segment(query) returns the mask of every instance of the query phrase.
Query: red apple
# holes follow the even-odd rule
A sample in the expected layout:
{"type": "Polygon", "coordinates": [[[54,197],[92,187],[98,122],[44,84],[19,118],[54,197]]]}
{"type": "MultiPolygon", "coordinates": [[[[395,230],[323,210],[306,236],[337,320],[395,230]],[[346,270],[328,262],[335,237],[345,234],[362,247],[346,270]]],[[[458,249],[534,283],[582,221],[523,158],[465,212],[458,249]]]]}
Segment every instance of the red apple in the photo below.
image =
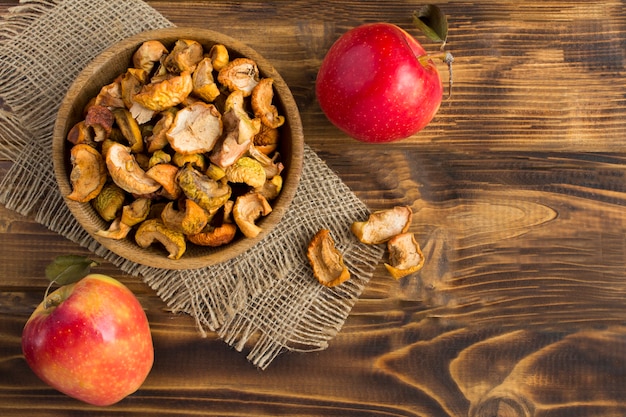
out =
{"type": "Polygon", "coordinates": [[[353,28],[341,36],[332,46],[322,62],[316,81],[316,93],[320,106],[330,121],[353,138],[366,142],[388,142],[406,138],[418,132],[428,124],[437,112],[442,100],[443,86],[436,66],[416,39],[399,27],[388,23],[372,23],[353,28]]]}
{"type": "Polygon", "coordinates": [[[93,405],[103,406],[114,404],[137,390],[142,384],[152,368],[154,355],[152,339],[146,314],[134,294],[120,282],[108,276],[97,274],[90,274],[76,283],[60,287],[48,296],[35,310],[25,325],[22,336],[22,350],[28,365],[46,383],[67,395],[93,405]]]}

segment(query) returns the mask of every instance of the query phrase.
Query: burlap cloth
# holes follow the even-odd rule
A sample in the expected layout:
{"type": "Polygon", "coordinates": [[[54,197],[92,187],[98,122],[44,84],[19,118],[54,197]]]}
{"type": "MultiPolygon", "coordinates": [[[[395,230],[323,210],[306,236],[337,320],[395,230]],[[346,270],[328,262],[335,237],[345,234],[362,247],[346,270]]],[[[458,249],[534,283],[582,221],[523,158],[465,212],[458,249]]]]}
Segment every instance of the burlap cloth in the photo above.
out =
{"type": "Polygon", "coordinates": [[[138,276],[153,289],[174,312],[186,312],[195,318],[201,335],[213,330],[224,341],[239,351],[246,352],[249,361],[263,370],[282,352],[323,350],[341,328],[383,254],[383,247],[362,245],[350,234],[349,227],[353,221],[366,218],[369,213],[365,206],[310,148],[306,146],[302,179],[291,206],[278,228],[252,249],[235,259],[213,267],[196,270],[172,271],[147,267],[124,260],[102,247],[82,230],[66,207],[55,183],[51,159],[51,136],[57,110],[66,90],[80,70],[98,53],[113,43],[138,32],[173,25],[145,2],[134,0],[24,0],[0,21],[0,156],[15,162],[0,185],[0,202],[9,208],[26,215],[117,265],[125,272],[138,276]],[[347,283],[329,290],[315,281],[305,254],[306,247],[313,234],[323,227],[330,230],[353,276],[347,283]]]}

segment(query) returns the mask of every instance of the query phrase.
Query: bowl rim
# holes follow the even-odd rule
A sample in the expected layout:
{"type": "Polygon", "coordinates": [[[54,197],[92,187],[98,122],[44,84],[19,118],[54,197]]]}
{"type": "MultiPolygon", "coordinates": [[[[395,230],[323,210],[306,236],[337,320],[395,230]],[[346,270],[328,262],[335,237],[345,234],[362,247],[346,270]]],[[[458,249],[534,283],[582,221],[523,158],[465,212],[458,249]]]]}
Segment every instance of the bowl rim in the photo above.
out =
{"type": "Polygon", "coordinates": [[[63,200],[76,220],[90,236],[107,249],[124,259],[150,267],[175,270],[196,269],[219,264],[246,253],[264,239],[278,225],[288,209],[296,193],[302,172],[304,156],[304,136],[300,113],[291,91],[282,77],[267,59],[246,44],[227,35],[209,29],[194,27],[172,27],[145,31],[126,38],[108,47],[94,57],[78,74],[68,89],[60,105],[53,129],[52,148],[54,175],[63,200]],[[151,247],[142,250],[131,238],[118,241],[101,237],[94,234],[97,229],[88,218],[97,215],[89,202],[81,203],[65,198],[71,191],[68,167],[66,163],[68,145],[66,139],[70,127],[72,106],[79,96],[85,83],[95,75],[102,66],[114,59],[117,54],[135,50],[144,42],[150,40],[159,40],[171,43],[178,39],[190,39],[199,41],[204,46],[219,43],[224,44],[233,56],[245,56],[255,61],[263,77],[271,77],[274,81],[273,85],[276,92],[275,99],[280,101],[286,115],[286,122],[283,128],[288,128],[291,134],[290,149],[291,157],[283,172],[285,174],[283,186],[270,214],[259,221],[263,231],[254,238],[243,238],[217,249],[207,249],[207,255],[188,257],[183,256],[177,260],[169,259],[163,249],[151,247]]]}

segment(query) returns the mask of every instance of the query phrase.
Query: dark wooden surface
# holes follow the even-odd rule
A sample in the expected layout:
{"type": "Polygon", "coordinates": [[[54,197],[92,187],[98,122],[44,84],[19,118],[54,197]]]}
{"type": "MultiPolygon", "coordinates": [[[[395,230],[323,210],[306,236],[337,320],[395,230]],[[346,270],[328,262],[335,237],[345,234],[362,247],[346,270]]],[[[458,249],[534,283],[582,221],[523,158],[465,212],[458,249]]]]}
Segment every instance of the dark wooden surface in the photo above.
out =
{"type": "MultiPolygon", "coordinates": [[[[422,5],[414,2],[351,1],[227,2],[149,1],[175,24],[207,27],[241,39],[270,60],[290,85],[301,112],[307,141],[372,210],[409,203],[416,213],[412,227],[429,258],[420,275],[395,282],[380,267],[341,331],[324,352],[282,355],[265,371],[258,370],[212,334],[201,340],[190,317],[172,314],[148,287],[105,262],[99,269],[127,283],[146,308],[153,329],[156,359],[153,370],[139,392],[105,410],[89,407],[60,394],[40,382],[25,364],[20,349],[21,328],[45,291],[44,267],[56,254],[89,253],[28,219],[0,206],[0,414],[4,416],[92,415],[155,416],[194,415],[223,416],[500,416],[626,416],[626,80],[626,5],[624,1],[492,1],[440,3],[450,20],[449,50],[456,55],[454,92],[425,131],[405,141],[385,146],[365,145],[349,139],[327,122],[315,100],[314,82],[318,66],[328,48],[341,33],[363,22],[386,21],[410,28],[410,12],[422,5]]],[[[10,161],[0,161],[0,176],[8,170],[10,161]]],[[[18,2],[2,1],[0,11],[18,2]]],[[[438,46],[424,42],[432,51],[438,46]]]]}

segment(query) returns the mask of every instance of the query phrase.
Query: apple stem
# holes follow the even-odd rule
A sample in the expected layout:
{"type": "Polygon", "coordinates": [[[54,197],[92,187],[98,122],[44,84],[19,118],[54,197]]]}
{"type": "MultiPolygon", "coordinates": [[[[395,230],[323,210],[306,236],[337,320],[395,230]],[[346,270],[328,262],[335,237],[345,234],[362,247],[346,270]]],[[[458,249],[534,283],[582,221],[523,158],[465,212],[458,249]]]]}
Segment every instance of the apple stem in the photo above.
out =
{"type": "Polygon", "coordinates": [[[56,279],[50,281],[46,289],[44,296],[44,309],[47,309],[56,303],[55,301],[48,297],[50,289],[51,289],[52,285],[56,283],[56,279]]]}
{"type": "Polygon", "coordinates": [[[442,52],[435,54],[431,55],[427,54],[419,57],[418,59],[421,64],[426,67],[428,65],[428,61],[435,59],[439,59],[443,61],[448,67],[449,73],[449,88],[448,95],[447,99],[450,99],[452,94],[453,77],[452,64],[454,61],[453,55],[449,52],[442,51],[442,52]]]}
{"type": "Polygon", "coordinates": [[[447,99],[450,99],[452,94],[453,76],[452,63],[454,62],[454,58],[452,54],[450,52],[446,52],[443,61],[447,64],[449,72],[449,82],[448,95],[447,99]]]}

